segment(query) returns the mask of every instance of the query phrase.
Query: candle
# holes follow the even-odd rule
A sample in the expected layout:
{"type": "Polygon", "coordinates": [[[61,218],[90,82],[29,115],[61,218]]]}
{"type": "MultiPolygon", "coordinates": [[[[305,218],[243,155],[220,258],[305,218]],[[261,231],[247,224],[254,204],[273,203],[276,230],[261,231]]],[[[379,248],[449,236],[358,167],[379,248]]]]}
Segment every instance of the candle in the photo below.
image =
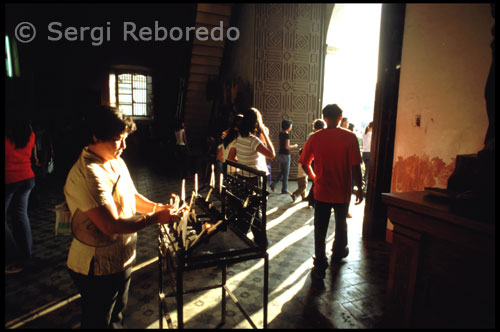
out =
{"type": "Polygon", "coordinates": [[[195,196],[199,195],[198,194],[198,175],[199,174],[195,173],[195,196]]]}
{"type": "Polygon", "coordinates": [[[223,179],[223,175],[224,174],[220,173],[220,179],[219,188],[219,192],[222,193],[223,179]]]}
{"type": "Polygon", "coordinates": [[[181,201],[183,201],[184,203],[185,199],[185,179],[182,179],[181,194],[181,201]]]}
{"type": "Polygon", "coordinates": [[[210,181],[210,185],[211,187],[215,187],[215,179],[214,168],[214,164],[212,164],[211,167],[212,169],[210,181]]]}

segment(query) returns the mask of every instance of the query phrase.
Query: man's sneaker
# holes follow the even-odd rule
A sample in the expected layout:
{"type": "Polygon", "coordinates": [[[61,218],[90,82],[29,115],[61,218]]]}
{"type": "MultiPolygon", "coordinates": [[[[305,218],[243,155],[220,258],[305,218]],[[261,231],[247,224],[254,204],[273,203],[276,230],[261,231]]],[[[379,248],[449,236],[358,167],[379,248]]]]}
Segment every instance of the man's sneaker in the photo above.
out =
{"type": "Polygon", "coordinates": [[[334,250],[333,253],[331,260],[332,260],[332,264],[334,262],[339,262],[344,258],[348,256],[349,252],[349,248],[347,247],[344,248],[344,249],[340,251],[338,250],[334,250]]]}

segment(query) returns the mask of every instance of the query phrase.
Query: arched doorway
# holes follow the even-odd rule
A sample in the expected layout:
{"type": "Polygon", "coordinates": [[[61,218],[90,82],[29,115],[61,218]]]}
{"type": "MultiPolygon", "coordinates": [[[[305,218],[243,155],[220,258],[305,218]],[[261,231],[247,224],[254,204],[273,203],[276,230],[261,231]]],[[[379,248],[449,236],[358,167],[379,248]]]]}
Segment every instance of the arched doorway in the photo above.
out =
{"type": "MultiPolygon", "coordinates": [[[[331,67],[347,66],[344,76],[333,77],[339,90],[346,89],[358,91],[354,83],[361,81],[356,64],[362,61],[359,57],[355,56],[351,59],[344,59],[344,64],[340,61],[328,63],[328,47],[325,56],[325,65],[322,104],[338,103],[344,110],[348,110],[345,115],[358,122],[359,129],[364,128],[363,124],[368,124],[371,112],[374,126],[372,135],[371,154],[369,169],[368,188],[365,203],[365,211],[363,221],[363,237],[380,240],[385,240],[387,219],[385,207],[380,198],[382,192],[389,192],[391,182],[395,127],[396,119],[402,44],[406,4],[371,4],[364,8],[350,6],[365,6],[360,4],[335,4],[330,23],[331,29],[337,24],[342,24],[342,15],[354,17],[355,23],[350,28],[362,31],[366,26],[367,20],[360,20],[360,13],[356,19],[356,10],[365,9],[367,14],[372,11],[371,18],[375,21],[375,12],[379,17],[379,29],[375,28],[379,33],[377,56],[371,54],[371,59],[377,58],[375,66],[372,61],[371,68],[376,71],[375,81],[369,80],[364,88],[363,99],[352,92],[349,98],[362,99],[349,104],[339,93],[333,94],[334,98],[329,97],[329,87],[336,86],[328,82],[331,67]],[[352,85],[346,83],[354,80],[352,85]]],[[[327,36],[327,41],[333,44],[329,52],[342,52],[342,49],[335,49],[335,38],[341,41],[343,37],[327,36]]],[[[352,49],[358,48],[358,53],[362,53],[362,45],[350,46],[349,54],[356,54],[352,49]]],[[[358,34],[358,38],[364,38],[363,33],[358,31],[350,33],[358,34]]],[[[338,28],[339,32],[348,36],[345,29],[338,28]]],[[[375,31],[371,30],[367,33],[372,36],[375,31]]],[[[373,71],[368,76],[373,78],[373,71]]],[[[337,60],[343,60],[344,55],[337,60]]]]}
{"type": "Polygon", "coordinates": [[[326,50],[322,107],[334,103],[338,104],[344,111],[344,118],[348,119],[350,123],[354,124],[354,130],[358,137],[362,135],[362,130],[372,121],[377,75],[377,70],[381,8],[382,4],[335,4],[326,37],[327,50],[326,50]]]}

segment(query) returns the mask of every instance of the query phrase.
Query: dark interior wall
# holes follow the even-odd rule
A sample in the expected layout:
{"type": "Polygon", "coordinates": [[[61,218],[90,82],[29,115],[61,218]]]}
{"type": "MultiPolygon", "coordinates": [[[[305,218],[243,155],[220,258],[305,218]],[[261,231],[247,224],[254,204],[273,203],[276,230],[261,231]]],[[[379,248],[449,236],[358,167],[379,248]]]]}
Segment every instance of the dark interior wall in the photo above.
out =
{"type": "MultiPolygon", "coordinates": [[[[320,111],[318,102],[321,92],[323,51],[321,46],[324,41],[324,24],[327,12],[331,16],[332,6],[320,4],[296,4],[292,3],[266,4],[240,4],[235,12],[234,23],[241,31],[241,37],[231,45],[231,56],[227,68],[228,77],[239,78],[250,85],[249,90],[253,99],[251,104],[260,110],[276,150],[279,149],[279,135],[282,119],[289,119],[293,121],[293,128],[291,134],[291,144],[303,145],[312,126],[312,122],[320,111]]],[[[290,178],[296,179],[298,154],[298,150],[292,150],[290,178]]],[[[279,165],[277,159],[269,160],[273,174],[279,174],[279,165]]]]}
{"type": "Polygon", "coordinates": [[[190,42],[183,38],[176,42],[168,38],[163,41],[144,41],[124,40],[124,22],[133,22],[138,30],[145,26],[152,28],[154,39],[155,20],[159,26],[169,29],[177,26],[185,31],[185,27],[193,26],[196,4],[105,4],[8,4],[5,8],[6,31],[13,39],[16,26],[21,22],[31,22],[37,31],[35,38],[31,43],[17,42],[21,74],[34,118],[45,118],[50,120],[59,143],[67,143],[59,148],[69,155],[62,163],[72,163],[72,155],[79,152],[78,122],[89,107],[108,100],[108,76],[110,67],[117,64],[143,66],[151,69],[153,78],[154,121],[137,121],[139,130],[129,140],[129,156],[135,151],[150,152],[156,146],[167,147],[171,136],[169,134],[173,129],[173,119],[177,106],[179,79],[186,69],[189,61],[190,42]],[[69,41],[63,36],[59,41],[49,41],[48,37],[57,38],[57,34],[48,30],[50,22],[60,22],[62,26],[53,26],[56,30],[64,32],[67,27],[100,27],[102,31],[102,42],[98,29],[93,34],[88,30],[75,41],[69,41]],[[143,141],[148,138],[152,141],[143,141]]]}
{"type": "Polygon", "coordinates": [[[232,25],[238,28],[240,32],[240,36],[237,41],[229,42],[227,46],[229,56],[228,56],[224,64],[224,74],[226,75],[225,79],[229,80],[240,79],[246,85],[253,85],[254,75],[253,64],[254,60],[255,16],[255,4],[249,3],[241,3],[234,6],[233,8],[231,20],[232,25]]]}

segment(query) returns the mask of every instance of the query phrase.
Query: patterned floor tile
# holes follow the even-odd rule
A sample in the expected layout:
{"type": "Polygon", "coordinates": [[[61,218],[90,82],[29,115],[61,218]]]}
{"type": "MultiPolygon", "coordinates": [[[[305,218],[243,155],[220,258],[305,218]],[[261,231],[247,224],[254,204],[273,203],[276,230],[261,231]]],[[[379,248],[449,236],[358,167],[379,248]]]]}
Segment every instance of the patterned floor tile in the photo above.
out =
{"type": "MultiPolygon", "coordinates": [[[[329,268],[322,288],[311,282],[310,273],[314,252],[313,223],[314,209],[308,208],[306,202],[292,202],[289,196],[271,192],[268,199],[267,212],[268,237],[271,243],[268,249],[269,258],[268,327],[301,329],[318,328],[373,328],[379,326],[383,316],[385,291],[387,280],[389,249],[386,243],[364,241],[361,237],[361,229],[364,204],[349,207],[353,218],[348,220],[350,255],[336,268],[329,268]]],[[[33,231],[34,255],[22,273],[5,276],[5,326],[9,328],[79,328],[80,304],[76,289],[66,269],[67,252],[71,241],[71,236],[55,235],[53,207],[64,199],[60,186],[53,184],[43,188],[39,201],[30,205],[29,213],[33,231]]],[[[128,304],[125,314],[126,328],[159,328],[157,239],[158,231],[154,226],[138,232],[136,267],[143,266],[133,272],[128,304]]],[[[225,324],[220,327],[222,290],[218,288],[184,295],[184,328],[251,328],[250,324],[228,295],[226,305],[225,324]]],[[[258,327],[263,327],[263,283],[264,279],[262,260],[251,260],[228,266],[227,285],[258,327]]],[[[138,166],[134,166],[129,169],[140,193],[153,200],[168,202],[171,193],[180,191],[180,181],[166,176],[156,169],[138,166]]],[[[212,282],[220,282],[221,270],[215,267],[199,271],[191,271],[184,276],[185,288],[205,286],[212,282]]],[[[177,309],[174,297],[168,299],[168,309],[173,324],[177,327],[177,309]]],[[[333,215],[327,237],[327,249],[332,245],[334,231],[334,220],[333,215]]],[[[193,189],[193,180],[186,179],[187,192],[193,189]]],[[[289,190],[296,190],[296,181],[290,181],[289,190]]]]}

